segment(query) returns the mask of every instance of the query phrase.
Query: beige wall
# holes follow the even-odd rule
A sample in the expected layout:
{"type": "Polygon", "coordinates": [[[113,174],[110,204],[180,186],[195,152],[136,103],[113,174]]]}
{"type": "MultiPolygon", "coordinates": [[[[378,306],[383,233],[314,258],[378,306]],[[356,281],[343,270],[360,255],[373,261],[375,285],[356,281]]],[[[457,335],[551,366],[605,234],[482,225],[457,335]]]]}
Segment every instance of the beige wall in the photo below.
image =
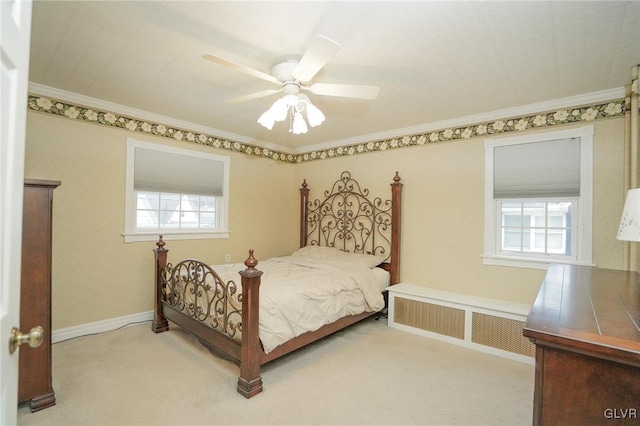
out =
{"type": "MultiPolygon", "coordinates": [[[[403,205],[401,281],[442,290],[483,297],[530,304],[534,300],[545,272],[541,270],[482,265],[484,229],[484,138],[469,139],[304,163],[297,166],[295,173],[298,181],[306,178],[311,188],[322,188],[337,179],[341,171],[350,170],[354,178],[377,194],[389,194],[389,185],[396,170],[400,172],[403,183],[403,205]]],[[[593,209],[594,231],[593,245],[594,261],[600,267],[623,268],[623,245],[616,237],[623,201],[623,171],[624,119],[613,119],[594,122],[594,205],[593,209]]]]}
{"type": "Polygon", "coordinates": [[[233,262],[242,262],[247,256],[249,248],[253,248],[258,259],[290,253],[298,241],[298,190],[293,181],[294,165],[188,143],[169,140],[33,112],[28,112],[25,177],[58,180],[63,184],[54,192],[53,265],[52,289],[53,295],[53,328],[58,329],[152,310],[153,296],[153,242],[123,243],[124,221],[126,137],[230,156],[230,239],[173,241],[167,243],[170,260],[194,257],[213,263],[224,263],[224,254],[231,253],[233,262]]]}
{"type": "MultiPolygon", "coordinates": [[[[402,281],[443,290],[490,298],[526,303],[532,303],[545,271],[482,265],[484,206],[484,147],[482,138],[440,143],[303,163],[294,165],[223,150],[148,136],[34,112],[28,112],[25,177],[63,181],[54,195],[53,328],[58,329],[146,311],[152,309],[152,243],[124,243],[121,235],[124,228],[125,146],[127,137],[231,156],[230,239],[168,242],[170,260],[195,256],[211,263],[223,263],[225,253],[230,253],[234,261],[243,261],[249,248],[254,248],[258,259],[291,253],[298,245],[298,189],[303,179],[307,179],[313,200],[346,170],[373,194],[387,196],[395,170],[399,171],[404,184],[403,203],[402,281]]],[[[623,201],[623,153],[624,119],[594,121],[594,261],[599,267],[622,268],[623,245],[615,239],[623,201]]]]}

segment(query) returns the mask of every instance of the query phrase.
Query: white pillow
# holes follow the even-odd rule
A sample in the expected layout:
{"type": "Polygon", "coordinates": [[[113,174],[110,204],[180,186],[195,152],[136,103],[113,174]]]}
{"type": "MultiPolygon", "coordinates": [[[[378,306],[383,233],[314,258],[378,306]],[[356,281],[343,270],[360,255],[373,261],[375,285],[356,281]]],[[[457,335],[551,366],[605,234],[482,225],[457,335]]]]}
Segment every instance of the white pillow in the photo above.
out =
{"type": "Polygon", "coordinates": [[[292,254],[292,256],[302,257],[319,260],[331,260],[358,264],[369,269],[373,268],[379,265],[385,260],[387,256],[381,255],[375,255],[355,253],[348,253],[333,247],[321,246],[312,246],[314,245],[301,248],[292,254]]]}

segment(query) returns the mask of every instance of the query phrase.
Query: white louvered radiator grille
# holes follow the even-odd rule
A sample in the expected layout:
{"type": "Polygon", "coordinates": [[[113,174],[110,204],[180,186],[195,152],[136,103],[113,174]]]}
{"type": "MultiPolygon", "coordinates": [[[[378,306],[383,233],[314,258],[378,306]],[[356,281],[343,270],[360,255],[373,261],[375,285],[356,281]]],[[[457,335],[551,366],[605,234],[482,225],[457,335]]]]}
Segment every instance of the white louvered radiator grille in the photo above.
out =
{"type": "Polygon", "coordinates": [[[521,334],[529,311],[527,306],[443,292],[406,284],[399,284],[389,288],[389,326],[501,356],[528,363],[534,363],[535,345],[521,334]]]}
{"type": "Polygon", "coordinates": [[[531,357],[535,357],[535,345],[522,334],[524,325],[524,321],[520,321],[502,317],[474,312],[472,314],[472,327],[471,338],[472,342],[507,351],[531,357]]]}
{"type": "Polygon", "coordinates": [[[394,320],[398,323],[455,338],[464,339],[465,325],[465,311],[459,309],[397,297],[395,300],[394,320]]]}

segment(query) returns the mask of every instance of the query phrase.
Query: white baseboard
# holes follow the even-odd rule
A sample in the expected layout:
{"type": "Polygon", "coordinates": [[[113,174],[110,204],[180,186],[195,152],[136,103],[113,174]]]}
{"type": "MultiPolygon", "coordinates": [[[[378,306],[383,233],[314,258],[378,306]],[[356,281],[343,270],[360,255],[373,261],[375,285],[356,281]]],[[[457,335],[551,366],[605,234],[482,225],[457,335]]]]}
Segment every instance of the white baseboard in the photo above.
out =
{"type": "Polygon", "coordinates": [[[134,325],[138,323],[153,320],[153,310],[109,319],[55,330],[52,333],[52,343],[57,343],[74,338],[111,331],[131,325],[134,325]]]}

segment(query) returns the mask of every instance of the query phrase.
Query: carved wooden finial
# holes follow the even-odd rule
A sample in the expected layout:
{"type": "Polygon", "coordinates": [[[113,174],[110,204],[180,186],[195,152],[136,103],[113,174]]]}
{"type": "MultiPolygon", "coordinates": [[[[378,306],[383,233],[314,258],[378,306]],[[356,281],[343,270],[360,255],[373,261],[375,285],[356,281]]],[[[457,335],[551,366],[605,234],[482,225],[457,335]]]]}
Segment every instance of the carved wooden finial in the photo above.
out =
{"type": "Polygon", "coordinates": [[[401,179],[397,170],[393,179],[395,183],[398,183],[401,179]]]}
{"type": "Polygon", "coordinates": [[[307,188],[308,184],[307,186],[306,179],[303,179],[302,187],[305,188],[307,188]]]}
{"type": "Polygon", "coordinates": [[[158,248],[159,249],[163,249],[166,243],[165,243],[163,239],[163,235],[159,235],[159,239],[156,243],[156,245],[158,248]]]}
{"type": "Polygon", "coordinates": [[[256,267],[258,263],[257,259],[255,259],[253,255],[254,251],[255,250],[251,249],[249,251],[249,256],[245,261],[244,263],[246,267],[252,269],[256,267]]]}

